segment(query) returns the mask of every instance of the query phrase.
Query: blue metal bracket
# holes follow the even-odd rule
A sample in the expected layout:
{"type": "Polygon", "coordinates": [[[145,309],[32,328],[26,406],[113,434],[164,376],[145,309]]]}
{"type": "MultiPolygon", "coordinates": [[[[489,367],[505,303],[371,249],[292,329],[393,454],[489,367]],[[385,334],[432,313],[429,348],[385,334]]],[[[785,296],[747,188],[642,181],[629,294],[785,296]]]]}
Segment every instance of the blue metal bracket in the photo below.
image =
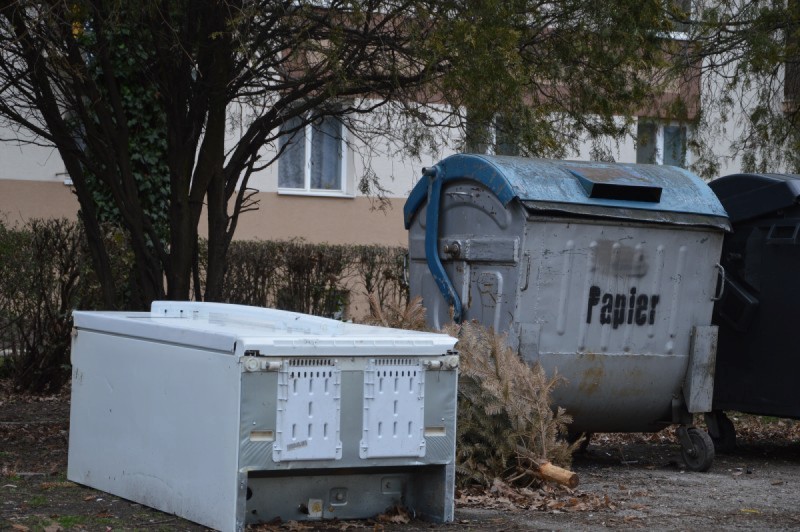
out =
{"type": "Polygon", "coordinates": [[[461,323],[462,317],[462,303],[440,260],[438,247],[439,215],[441,200],[441,192],[444,179],[444,173],[439,165],[423,169],[423,173],[428,179],[428,202],[426,212],[425,251],[426,258],[429,269],[440,291],[449,305],[453,307],[454,311],[453,318],[456,323],[461,323]]]}

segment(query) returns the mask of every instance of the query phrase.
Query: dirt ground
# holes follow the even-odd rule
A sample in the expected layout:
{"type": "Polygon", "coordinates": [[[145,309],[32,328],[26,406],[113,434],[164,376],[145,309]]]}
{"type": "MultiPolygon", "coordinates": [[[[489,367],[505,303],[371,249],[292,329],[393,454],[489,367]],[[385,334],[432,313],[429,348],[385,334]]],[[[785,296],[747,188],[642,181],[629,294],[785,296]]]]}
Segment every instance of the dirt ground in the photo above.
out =
{"type": "MultiPolygon", "coordinates": [[[[673,434],[596,435],[586,452],[575,456],[573,468],[581,480],[576,490],[546,486],[541,489],[510,491],[501,482],[488,492],[458,493],[455,523],[437,526],[415,520],[404,524],[404,515],[356,522],[286,523],[280,526],[260,526],[258,530],[289,529],[345,530],[350,529],[396,530],[518,530],[619,528],[624,529],[672,529],[787,530],[800,528],[800,422],[740,415],[733,417],[739,435],[739,447],[733,454],[719,455],[709,473],[685,472],[673,434]]],[[[200,526],[105,493],[71,483],[66,478],[69,406],[67,395],[42,398],[19,397],[0,392],[0,530],[100,530],[205,530],[200,526]]]]}

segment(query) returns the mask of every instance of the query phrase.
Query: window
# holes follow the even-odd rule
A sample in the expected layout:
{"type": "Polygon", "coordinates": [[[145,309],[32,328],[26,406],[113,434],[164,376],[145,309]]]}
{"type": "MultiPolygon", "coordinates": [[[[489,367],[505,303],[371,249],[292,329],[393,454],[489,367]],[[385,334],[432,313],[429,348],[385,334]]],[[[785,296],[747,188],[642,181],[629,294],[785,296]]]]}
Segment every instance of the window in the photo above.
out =
{"type": "Polygon", "coordinates": [[[686,149],[687,137],[687,127],[680,124],[662,123],[640,119],[637,126],[636,162],[642,164],[659,164],[686,167],[687,163],[687,153],[686,149]]]}
{"type": "Polygon", "coordinates": [[[691,0],[667,0],[667,7],[671,16],[674,27],[673,32],[678,33],[688,33],[690,28],[690,21],[693,13],[691,0]]]}
{"type": "Polygon", "coordinates": [[[488,124],[476,122],[467,118],[465,146],[465,150],[470,153],[478,153],[498,155],[519,155],[519,148],[515,138],[515,134],[513,124],[498,116],[488,124]]]}
{"type": "Polygon", "coordinates": [[[281,128],[282,135],[279,141],[279,146],[282,151],[279,161],[278,175],[279,189],[282,193],[323,194],[341,195],[345,193],[346,159],[347,150],[345,141],[344,126],[337,117],[327,117],[321,118],[306,126],[302,126],[302,118],[296,117],[287,121],[281,128]]]}
{"type": "Polygon", "coordinates": [[[693,13],[692,0],[664,0],[663,3],[667,16],[671,24],[671,30],[667,36],[672,39],[679,40],[688,40],[691,28],[693,13]]]}

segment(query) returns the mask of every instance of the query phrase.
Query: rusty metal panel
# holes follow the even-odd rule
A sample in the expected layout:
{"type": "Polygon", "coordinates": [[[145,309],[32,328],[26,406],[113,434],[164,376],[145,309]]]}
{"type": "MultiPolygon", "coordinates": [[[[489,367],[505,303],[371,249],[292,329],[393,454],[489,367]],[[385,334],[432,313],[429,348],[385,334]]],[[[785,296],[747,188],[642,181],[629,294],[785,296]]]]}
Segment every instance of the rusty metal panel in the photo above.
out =
{"type": "Polygon", "coordinates": [[[564,378],[564,382],[552,391],[553,404],[565,407],[574,420],[570,427],[571,432],[608,432],[655,431],[665,427],[671,420],[671,400],[683,379],[685,368],[680,359],[655,354],[637,353],[620,353],[610,354],[586,352],[582,353],[540,353],[539,361],[549,375],[556,374],[564,378]]]}

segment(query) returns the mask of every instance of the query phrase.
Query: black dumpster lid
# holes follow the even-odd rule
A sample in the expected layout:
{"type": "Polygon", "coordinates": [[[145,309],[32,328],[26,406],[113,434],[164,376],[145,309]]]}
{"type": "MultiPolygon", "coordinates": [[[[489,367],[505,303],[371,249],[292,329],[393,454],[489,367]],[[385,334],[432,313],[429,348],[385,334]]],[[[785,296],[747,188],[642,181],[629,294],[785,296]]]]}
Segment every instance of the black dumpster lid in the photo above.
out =
{"type": "Polygon", "coordinates": [[[750,219],[769,214],[796,205],[800,196],[800,175],[792,174],[764,173],[760,174],[750,173],[743,173],[726,176],[712,181],[708,184],[719,199],[733,223],[750,219]]]}

